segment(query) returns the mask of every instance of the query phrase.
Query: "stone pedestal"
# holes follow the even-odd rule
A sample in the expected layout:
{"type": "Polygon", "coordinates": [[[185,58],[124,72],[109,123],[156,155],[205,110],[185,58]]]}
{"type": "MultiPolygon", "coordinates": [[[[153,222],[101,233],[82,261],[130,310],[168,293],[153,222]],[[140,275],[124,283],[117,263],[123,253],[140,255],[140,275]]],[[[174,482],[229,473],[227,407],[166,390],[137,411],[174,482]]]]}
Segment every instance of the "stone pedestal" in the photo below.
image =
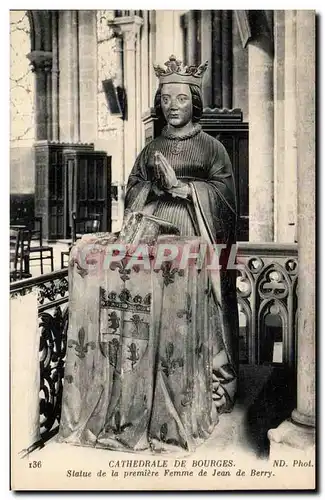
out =
{"type": "Polygon", "coordinates": [[[282,423],[275,429],[269,430],[268,435],[270,442],[270,452],[269,459],[271,463],[276,460],[284,460],[293,465],[293,461],[294,460],[298,462],[293,466],[297,466],[299,472],[299,466],[304,468],[309,467],[312,469],[315,468],[315,428],[304,426],[297,424],[291,420],[287,420],[282,423]]]}
{"type": "Polygon", "coordinates": [[[249,58],[249,121],[250,131],[249,166],[249,212],[250,216],[249,225],[249,242],[268,242],[273,241],[273,227],[274,171],[273,167],[274,143],[273,80],[273,57],[269,48],[264,45],[264,40],[254,39],[248,44],[249,58]]]}

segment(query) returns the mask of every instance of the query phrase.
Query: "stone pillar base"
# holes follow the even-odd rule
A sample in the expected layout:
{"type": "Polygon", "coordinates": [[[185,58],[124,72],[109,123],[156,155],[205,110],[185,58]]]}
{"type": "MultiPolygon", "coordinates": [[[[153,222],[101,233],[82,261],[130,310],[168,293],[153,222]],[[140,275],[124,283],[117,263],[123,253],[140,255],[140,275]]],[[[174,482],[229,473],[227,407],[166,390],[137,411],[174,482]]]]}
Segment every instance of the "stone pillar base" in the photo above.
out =
{"type": "Polygon", "coordinates": [[[291,420],[286,420],[280,424],[277,428],[268,430],[268,437],[270,441],[270,454],[269,458],[271,461],[276,460],[289,460],[292,465],[299,470],[300,467],[306,468],[315,467],[315,428],[297,424],[291,420]]]}

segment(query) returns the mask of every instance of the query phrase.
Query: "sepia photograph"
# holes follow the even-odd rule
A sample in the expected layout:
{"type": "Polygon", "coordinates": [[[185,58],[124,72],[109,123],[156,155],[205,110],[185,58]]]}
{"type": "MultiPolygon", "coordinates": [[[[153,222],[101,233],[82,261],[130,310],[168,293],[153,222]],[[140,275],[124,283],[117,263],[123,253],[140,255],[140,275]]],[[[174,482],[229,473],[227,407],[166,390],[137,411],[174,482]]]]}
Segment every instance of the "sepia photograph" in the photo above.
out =
{"type": "Polygon", "coordinates": [[[10,10],[10,301],[10,489],[14,491],[196,491],[295,490],[316,491],[316,179],[316,58],[317,12],[306,10],[79,10],[10,10]]]}

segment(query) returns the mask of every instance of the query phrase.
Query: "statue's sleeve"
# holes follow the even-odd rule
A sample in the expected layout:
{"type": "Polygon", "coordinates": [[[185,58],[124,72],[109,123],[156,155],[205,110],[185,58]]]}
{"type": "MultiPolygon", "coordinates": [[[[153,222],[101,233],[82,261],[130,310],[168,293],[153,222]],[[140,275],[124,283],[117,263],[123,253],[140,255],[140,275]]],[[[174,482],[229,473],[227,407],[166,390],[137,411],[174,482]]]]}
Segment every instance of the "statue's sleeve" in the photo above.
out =
{"type": "Polygon", "coordinates": [[[128,209],[132,211],[137,211],[142,210],[146,202],[149,192],[150,192],[152,183],[148,178],[147,172],[148,150],[148,145],[142,151],[137,158],[133,167],[130,174],[127,185],[125,201],[125,209],[128,209]]]}
{"type": "Polygon", "coordinates": [[[236,194],[232,166],[227,152],[224,146],[217,140],[216,144],[209,167],[206,181],[195,181],[191,184],[196,192],[198,202],[201,215],[209,228],[214,240],[226,243],[232,243],[235,241],[236,221],[237,217],[236,194]]]}

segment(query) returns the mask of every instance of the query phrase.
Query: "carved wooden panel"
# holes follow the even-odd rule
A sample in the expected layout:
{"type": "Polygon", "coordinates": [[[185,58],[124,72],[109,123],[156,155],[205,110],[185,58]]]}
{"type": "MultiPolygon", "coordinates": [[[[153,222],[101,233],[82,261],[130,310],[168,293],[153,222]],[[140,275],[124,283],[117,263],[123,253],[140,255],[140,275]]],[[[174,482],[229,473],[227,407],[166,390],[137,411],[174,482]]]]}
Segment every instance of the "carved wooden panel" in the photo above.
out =
{"type": "Polygon", "coordinates": [[[65,179],[63,159],[63,151],[70,147],[81,150],[86,150],[90,151],[94,149],[93,144],[73,144],[44,141],[39,141],[34,144],[35,156],[35,215],[43,218],[43,234],[45,239],[56,239],[65,237],[64,230],[65,208],[65,179]]]}
{"type": "Polygon", "coordinates": [[[77,218],[85,218],[91,214],[100,214],[101,218],[101,231],[111,231],[111,157],[108,157],[106,152],[92,151],[65,150],[64,155],[65,174],[66,182],[65,211],[66,217],[64,222],[65,226],[65,237],[69,238],[72,225],[71,214],[75,212],[77,218]]]}

